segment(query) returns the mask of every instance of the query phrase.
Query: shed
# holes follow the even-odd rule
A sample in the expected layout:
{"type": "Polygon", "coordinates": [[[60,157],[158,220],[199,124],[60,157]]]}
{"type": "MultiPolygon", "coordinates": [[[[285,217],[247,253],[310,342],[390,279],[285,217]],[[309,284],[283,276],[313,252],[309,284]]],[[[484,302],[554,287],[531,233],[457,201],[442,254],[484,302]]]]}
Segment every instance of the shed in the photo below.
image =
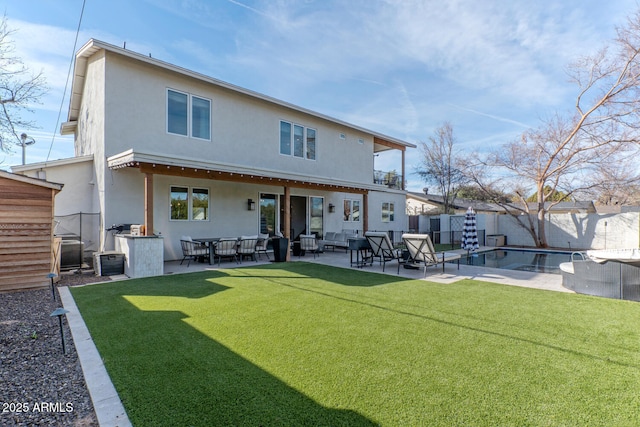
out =
{"type": "Polygon", "coordinates": [[[56,269],[53,230],[54,206],[55,196],[64,185],[15,174],[0,170],[0,292],[38,288],[47,286],[49,282],[48,274],[56,269]]]}

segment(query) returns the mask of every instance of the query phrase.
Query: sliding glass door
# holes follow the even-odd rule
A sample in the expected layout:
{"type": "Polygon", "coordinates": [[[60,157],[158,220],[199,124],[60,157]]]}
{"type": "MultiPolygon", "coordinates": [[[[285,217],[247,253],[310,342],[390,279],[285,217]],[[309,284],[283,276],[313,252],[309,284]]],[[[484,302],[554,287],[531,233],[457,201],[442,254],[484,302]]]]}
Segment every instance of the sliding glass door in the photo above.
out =
{"type": "MultiPolygon", "coordinates": [[[[319,238],[323,238],[324,232],[323,222],[324,220],[324,197],[291,196],[291,227],[290,231],[291,237],[295,239],[300,234],[316,234],[319,238]]],[[[261,193],[259,210],[260,220],[259,229],[261,233],[273,236],[275,232],[280,230],[281,226],[284,222],[284,213],[283,209],[279,209],[279,205],[284,206],[283,195],[261,193]]]]}
{"type": "Polygon", "coordinates": [[[320,197],[309,197],[309,213],[310,211],[309,220],[309,229],[311,234],[316,234],[319,238],[323,238],[324,235],[323,230],[323,212],[324,198],[320,197]]]}
{"type": "Polygon", "coordinates": [[[268,234],[273,237],[278,229],[277,218],[277,196],[273,194],[260,194],[260,224],[259,228],[261,234],[268,234]]]}

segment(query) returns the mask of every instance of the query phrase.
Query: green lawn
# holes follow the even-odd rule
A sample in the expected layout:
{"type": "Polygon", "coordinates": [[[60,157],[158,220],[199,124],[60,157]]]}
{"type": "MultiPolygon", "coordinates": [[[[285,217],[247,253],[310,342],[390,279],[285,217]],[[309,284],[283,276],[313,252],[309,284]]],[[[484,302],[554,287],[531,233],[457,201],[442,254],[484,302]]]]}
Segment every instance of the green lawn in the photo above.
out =
{"type": "Polygon", "coordinates": [[[635,426],[640,425],[640,307],[638,303],[506,286],[466,280],[447,285],[402,279],[392,276],[297,262],[125,281],[71,289],[134,426],[359,426],[635,426]]]}

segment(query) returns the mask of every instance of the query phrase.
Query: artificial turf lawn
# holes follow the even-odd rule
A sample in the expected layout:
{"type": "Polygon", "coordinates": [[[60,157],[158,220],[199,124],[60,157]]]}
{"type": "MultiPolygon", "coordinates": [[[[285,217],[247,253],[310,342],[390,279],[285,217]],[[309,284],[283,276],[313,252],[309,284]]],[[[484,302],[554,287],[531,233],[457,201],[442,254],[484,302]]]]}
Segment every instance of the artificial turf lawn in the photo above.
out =
{"type": "Polygon", "coordinates": [[[471,426],[599,426],[640,426],[640,307],[638,303],[485,283],[467,280],[445,285],[347,269],[297,262],[124,281],[70,289],[134,426],[302,425],[471,426]]]}

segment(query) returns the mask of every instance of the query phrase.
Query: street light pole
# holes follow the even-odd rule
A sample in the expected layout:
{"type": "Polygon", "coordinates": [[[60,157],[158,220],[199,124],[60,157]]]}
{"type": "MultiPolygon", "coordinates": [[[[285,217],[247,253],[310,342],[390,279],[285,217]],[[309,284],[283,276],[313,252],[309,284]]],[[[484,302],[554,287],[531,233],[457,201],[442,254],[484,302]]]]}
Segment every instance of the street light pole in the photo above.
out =
{"type": "Polygon", "coordinates": [[[22,133],[20,137],[21,141],[19,144],[22,148],[22,165],[25,165],[26,159],[26,147],[27,145],[31,145],[35,143],[35,140],[31,137],[29,137],[26,133],[22,133]]]}

